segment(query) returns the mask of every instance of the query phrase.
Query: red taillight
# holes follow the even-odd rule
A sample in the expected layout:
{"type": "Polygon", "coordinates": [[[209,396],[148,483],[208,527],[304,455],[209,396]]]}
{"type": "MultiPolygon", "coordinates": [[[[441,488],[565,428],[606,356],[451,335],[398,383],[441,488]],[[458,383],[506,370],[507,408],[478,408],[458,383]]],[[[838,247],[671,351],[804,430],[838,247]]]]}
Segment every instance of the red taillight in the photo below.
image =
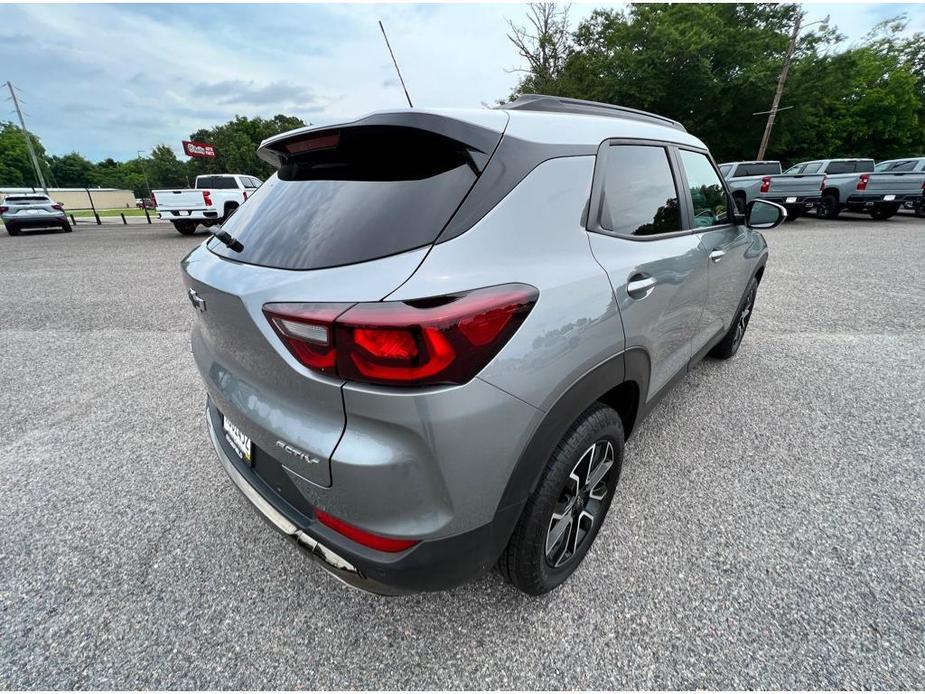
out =
{"type": "Polygon", "coordinates": [[[5,213],[9,210],[9,207],[5,206],[0,206],[0,214],[5,213]]]}
{"type": "Polygon", "coordinates": [[[212,206],[211,191],[203,190],[202,193],[205,206],[212,206]]]}
{"type": "Polygon", "coordinates": [[[760,192],[762,193],[766,193],[770,190],[771,180],[770,176],[766,176],[761,179],[761,183],[760,192]]]}
{"type": "Polygon", "coordinates": [[[263,308],[267,318],[293,355],[304,365],[314,370],[359,382],[412,386],[442,384],[461,384],[469,381],[496,355],[521,324],[536,302],[538,291],[529,285],[511,284],[411,302],[380,302],[355,304],[268,304],[263,308]]]}
{"type": "Polygon", "coordinates": [[[319,509],[315,509],[314,516],[317,521],[361,545],[383,552],[401,552],[418,544],[418,540],[410,540],[389,538],[374,534],[356,527],[319,509]]]}
{"type": "Polygon", "coordinates": [[[246,190],[244,191],[243,192],[243,200],[246,201],[248,196],[248,194],[246,190]]]}
{"type": "Polygon", "coordinates": [[[856,189],[860,191],[866,190],[867,185],[869,181],[869,174],[862,174],[859,178],[859,180],[857,184],[856,189]]]}
{"type": "MultiPolygon", "coordinates": [[[[157,204],[156,197],[154,193],[152,191],[151,193],[150,200],[151,198],[152,205],[156,206],[157,204]]],[[[144,202],[143,200],[143,204],[144,206],[144,202]]]]}
{"type": "Polygon", "coordinates": [[[63,206],[59,204],[55,204],[51,206],[53,207],[52,208],[59,211],[63,211],[63,206]]]}
{"type": "Polygon", "coordinates": [[[827,176],[824,176],[820,185],[820,191],[822,191],[826,188],[827,182],[827,176]]]}

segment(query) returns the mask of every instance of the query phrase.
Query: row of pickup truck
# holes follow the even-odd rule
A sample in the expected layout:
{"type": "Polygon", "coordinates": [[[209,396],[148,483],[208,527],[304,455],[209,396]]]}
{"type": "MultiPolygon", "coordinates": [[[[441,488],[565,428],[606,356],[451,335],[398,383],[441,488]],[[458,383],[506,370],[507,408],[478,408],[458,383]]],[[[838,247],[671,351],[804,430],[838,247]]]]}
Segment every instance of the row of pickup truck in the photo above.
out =
{"type": "Polygon", "coordinates": [[[743,210],[751,200],[759,198],[779,203],[788,209],[788,220],[795,219],[808,210],[815,208],[820,217],[834,219],[843,211],[865,212],[875,219],[888,219],[904,207],[913,211],[919,216],[925,215],[925,156],[877,162],[871,159],[833,159],[809,161],[797,164],[783,171],[779,161],[740,161],[720,164],[720,170],[731,190],[737,205],[743,210]]]}

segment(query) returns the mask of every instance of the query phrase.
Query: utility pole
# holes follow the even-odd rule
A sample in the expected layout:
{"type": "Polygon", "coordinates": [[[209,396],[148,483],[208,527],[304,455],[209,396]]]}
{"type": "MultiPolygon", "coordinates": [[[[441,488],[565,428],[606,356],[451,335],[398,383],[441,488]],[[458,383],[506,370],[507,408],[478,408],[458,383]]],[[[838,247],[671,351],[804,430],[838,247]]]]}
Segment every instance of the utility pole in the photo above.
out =
{"type": "Polygon", "coordinates": [[[140,161],[144,179],[145,179],[146,186],[148,189],[148,196],[150,199],[152,191],[148,180],[145,167],[143,162],[144,158],[143,157],[144,151],[139,150],[136,151],[140,161]]]}
{"type": "Polygon", "coordinates": [[[764,158],[782,94],[788,74],[792,57],[795,50],[798,37],[803,16],[802,10],[797,10],[795,21],[779,78],[776,91],[773,99],[766,126],[758,153],[756,159],[761,160],[764,158]]]}
{"type": "Polygon", "coordinates": [[[12,98],[21,126],[26,143],[37,178],[40,183],[45,194],[48,195],[48,191],[29,133],[27,129],[17,96],[14,88],[11,82],[7,81],[7,85],[11,94],[12,98]]]}

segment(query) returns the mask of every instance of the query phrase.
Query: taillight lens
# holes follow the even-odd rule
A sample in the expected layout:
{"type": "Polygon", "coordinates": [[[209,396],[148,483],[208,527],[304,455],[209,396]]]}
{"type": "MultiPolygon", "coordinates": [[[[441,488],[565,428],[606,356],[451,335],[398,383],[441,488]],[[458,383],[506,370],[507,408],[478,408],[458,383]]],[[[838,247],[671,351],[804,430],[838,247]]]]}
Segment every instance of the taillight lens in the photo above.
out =
{"type": "Polygon", "coordinates": [[[385,537],[363,530],[325,512],[315,508],[314,515],[316,520],[348,538],[362,545],[379,551],[395,553],[403,551],[419,544],[417,540],[398,539],[385,537]]]}
{"type": "Polygon", "coordinates": [[[760,192],[762,193],[766,193],[770,190],[771,180],[770,176],[766,176],[761,179],[761,183],[760,192]]]}
{"type": "Polygon", "coordinates": [[[202,191],[204,203],[207,206],[212,206],[211,192],[206,190],[202,191]]]}
{"type": "Polygon", "coordinates": [[[5,213],[9,210],[9,207],[7,206],[0,206],[0,214],[5,213]]]}
{"type": "Polygon", "coordinates": [[[156,206],[157,204],[155,193],[151,192],[151,201],[152,205],[156,206]]]}
{"type": "Polygon", "coordinates": [[[266,304],[264,313],[291,353],[304,365],[314,370],[354,381],[387,385],[410,386],[465,383],[472,379],[500,350],[526,318],[539,296],[537,290],[529,285],[510,284],[410,302],[380,302],[354,304],[266,304]]]}
{"type": "Polygon", "coordinates": [[[824,176],[822,181],[820,185],[820,191],[822,191],[826,188],[827,182],[827,176],[824,176]]]}
{"type": "Polygon", "coordinates": [[[59,204],[55,204],[51,206],[53,207],[52,208],[59,211],[63,211],[63,206],[59,204]]]}
{"type": "Polygon", "coordinates": [[[859,178],[859,180],[857,184],[856,189],[860,191],[866,190],[867,185],[869,180],[869,175],[863,173],[859,178]]]}

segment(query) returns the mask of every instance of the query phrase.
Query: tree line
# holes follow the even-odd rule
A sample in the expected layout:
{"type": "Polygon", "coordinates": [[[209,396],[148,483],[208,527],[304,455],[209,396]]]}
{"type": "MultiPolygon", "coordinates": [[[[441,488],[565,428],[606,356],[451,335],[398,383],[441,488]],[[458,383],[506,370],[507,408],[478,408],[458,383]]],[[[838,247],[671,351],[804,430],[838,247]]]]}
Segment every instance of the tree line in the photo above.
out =
{"type": "MultiPolygon", "coordinates": [[[[509,37],[527,64],[512,98],[524,93],[541,93],[624,105],[673,118],[707,143],[719,161],[755,158],[797,13],[804,12],[797,5],[743,4],[631,4],[620,10],[598,9],[572,30],[566,6],[530,4],[525,25],[511,23],[509,37]]],[[[909,22],[903,15],[878,24],[859,42],[842,49],[837,45],[846,39],[832,22],[808,27],[799,37],[780,106],[770,143],[766,157],[790,162],[829,157],[872,157],[878,160],[925,154],[925,34],[904,34],[909,22]]]]}
{"type": "MultiPolygon", "coordinates": [[[[306,124],[295,116],[277,115],[269,119],[236,116],[227,123],[191,133],[189,139],[215,144],[216,158],[179,159],[171,147],[161,144],[154,147],[144,156],[121,162],[110,158],[97,162],[92,162],[77,152],[61,155],[48,155],[38,138],[29,133],[48,187],[101,187],[133,190],[136,198],[148,195],[148,184],[154,189],[192,185],[197,175],[212,173],[246,173],[264,179],[273,173],[273,168],[257,157],[256,150],[262,139],[306,124]]],[[[11,122],[0,122],[0,187],[39,187],[21,129],[11,122]]]]}

